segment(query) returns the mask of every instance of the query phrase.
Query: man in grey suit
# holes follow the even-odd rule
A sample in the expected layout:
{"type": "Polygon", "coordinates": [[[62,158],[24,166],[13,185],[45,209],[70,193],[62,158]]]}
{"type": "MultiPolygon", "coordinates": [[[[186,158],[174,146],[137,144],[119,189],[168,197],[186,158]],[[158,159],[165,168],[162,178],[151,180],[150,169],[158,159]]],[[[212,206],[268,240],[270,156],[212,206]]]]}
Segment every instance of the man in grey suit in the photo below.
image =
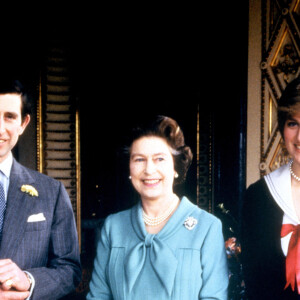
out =
{"type": "Polygon", "coordinates": [[[38,172],[29,169],[21,165],[13,158],[12,151],[17,142],[19,137],[24,131],[30,120],[30,110],[26,95],[21,84],[17,81],[7,84],[0,79],[0,299],[27,299],[36,300],[59,299],[73,291],[80,281],[81,273],[80,258],[78,240],[73,210],[67,193],[62,183],[38,172]]]}

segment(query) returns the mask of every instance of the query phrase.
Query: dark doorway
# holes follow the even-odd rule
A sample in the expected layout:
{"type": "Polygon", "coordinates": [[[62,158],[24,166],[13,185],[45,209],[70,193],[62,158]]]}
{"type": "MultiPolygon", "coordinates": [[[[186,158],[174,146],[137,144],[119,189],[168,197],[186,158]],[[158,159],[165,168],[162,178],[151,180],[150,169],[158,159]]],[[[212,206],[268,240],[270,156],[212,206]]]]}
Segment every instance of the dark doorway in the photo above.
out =
{"type": "MultiPolygon", "coordinates": [[[[128,178],[129,174],[128,169],[128,161],[124,151],[125,141],[131,130],[141,119],[153,118],[157,115],[165,115],[173,118],[177,121],[184,131],[186,143],[191,146],[194,154],[194,163],[189,172],[188,180],[185,186],[185,193],[196,201],[196,187],[195,183],[196,173],[196,150],[197,128],[197,103],[192,98],[191,91],[183,95],[169,95],[169,98],[153,98],[149,96],[140,96],[140,100],[131,94],[131,100],[118,102],[118,101],[109,100],[101,103],[95,107],[85,105],[80,109],[81,113],[81,127],[82,133],[81,137],[82,177],[82,217],[87,219],[104,218],[110,213],[122,210],[129,207],[134,203],[135,197],[128,178]]],[[[183,186],[180,191],[183,192],[183,186]]]]}

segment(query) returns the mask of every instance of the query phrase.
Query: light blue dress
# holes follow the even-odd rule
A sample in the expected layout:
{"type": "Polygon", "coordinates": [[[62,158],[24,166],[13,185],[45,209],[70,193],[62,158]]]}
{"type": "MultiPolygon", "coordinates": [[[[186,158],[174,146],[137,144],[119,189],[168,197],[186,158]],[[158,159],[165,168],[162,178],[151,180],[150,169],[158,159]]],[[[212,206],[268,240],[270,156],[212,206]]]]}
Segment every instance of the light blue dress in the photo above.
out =
{"type": "Polygon", "coordinates": [[[128,210],[109,216],[104,223],[98,245],[90,287],[90,293],[86,296],[88,300],[96,299],[107,300],[165,300],[169,299],[176,300],[217,299],[227,299],[228,275],[227,262],[222,231],[222,226],[220,220],[191,203],[187,198],[183,197],[179,206],[162,230],[156,234],[150,234],[146,231],[142,216],[141,203],[128,210]],[[184,224],[188,217],[193,221],[197,221],[196,225],[191,228],[184,224]]]}

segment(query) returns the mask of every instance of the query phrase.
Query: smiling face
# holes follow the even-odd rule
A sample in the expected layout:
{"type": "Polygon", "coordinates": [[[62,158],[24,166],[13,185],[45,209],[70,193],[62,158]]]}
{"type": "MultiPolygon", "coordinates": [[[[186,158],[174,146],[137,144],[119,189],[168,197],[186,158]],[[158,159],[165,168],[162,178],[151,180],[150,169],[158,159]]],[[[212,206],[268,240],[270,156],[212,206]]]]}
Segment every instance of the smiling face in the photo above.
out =
{"type": "Polygon", "coordinates": [[[294,160],[293,164],[293,168],[297,173],[300,172],[300,112],[295,114],[291,117],[286,120],[283,131],[283,135],[286,148],[289,153],[293,159],[294,160]]]}
{"type": "Polygon", "coordinates": [[[29,114],[26,116],[22,123],[21,110],[21,99],[20,95],[16,94],[0,94],[0,163],[6,159],[10,152],[16,144],[20,135],[23,133],[30,120],[29,114]]]}
{"type": "Polygon", "coordinates": [[[174,163],[170,148],[163,138],[152,136],[145,136],[134,141],[131,147],[130,160],[130,174],[133,186],[140,195],[143,200],[156,200],[170,197],[173,193],[173,184],[175,171],[174,168],[174,163]]]}

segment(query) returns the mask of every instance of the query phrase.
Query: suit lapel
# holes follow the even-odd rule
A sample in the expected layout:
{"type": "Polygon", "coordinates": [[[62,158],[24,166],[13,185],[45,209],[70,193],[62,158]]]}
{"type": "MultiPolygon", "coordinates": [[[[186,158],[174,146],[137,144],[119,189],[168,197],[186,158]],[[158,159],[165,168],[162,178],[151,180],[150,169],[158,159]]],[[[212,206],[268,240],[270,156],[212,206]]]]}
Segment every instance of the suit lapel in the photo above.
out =
{"type": "Polygon", "coordinates": [[[28,200],[32,200],[25,193],[21,192],[21,186],[24,184],[33,184],[33,179],[23,167],[14,160],[13,164],[10,177],[10,181],[7,200],[7,205],[4,222],[3,233],[2,239],[0,247],[0,258],[10,258],[14,256],[14,254],[18,247],[21,238],[23,237],[26,226],[28,215],[33,203],[28,200]]]}

